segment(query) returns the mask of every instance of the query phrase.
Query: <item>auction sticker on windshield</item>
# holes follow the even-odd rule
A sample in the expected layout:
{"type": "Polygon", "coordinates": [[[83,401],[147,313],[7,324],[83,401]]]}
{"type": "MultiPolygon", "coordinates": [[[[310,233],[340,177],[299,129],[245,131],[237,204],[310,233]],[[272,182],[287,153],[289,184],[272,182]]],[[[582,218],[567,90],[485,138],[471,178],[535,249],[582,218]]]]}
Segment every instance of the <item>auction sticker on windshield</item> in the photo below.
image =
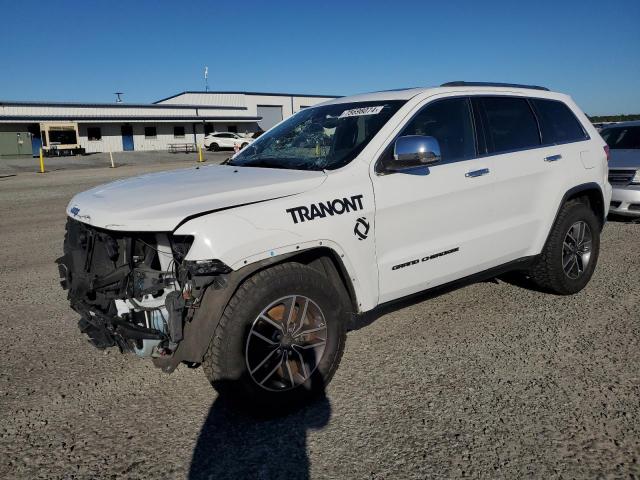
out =
{"type": "Polygon", "coordinates": [[[378,114],[385,106],[373,106],[371,107],[366,107],[351,109],[343,111],[339,117],[340,118],[352,117],[356,116],[373,115],[378,114]]]}

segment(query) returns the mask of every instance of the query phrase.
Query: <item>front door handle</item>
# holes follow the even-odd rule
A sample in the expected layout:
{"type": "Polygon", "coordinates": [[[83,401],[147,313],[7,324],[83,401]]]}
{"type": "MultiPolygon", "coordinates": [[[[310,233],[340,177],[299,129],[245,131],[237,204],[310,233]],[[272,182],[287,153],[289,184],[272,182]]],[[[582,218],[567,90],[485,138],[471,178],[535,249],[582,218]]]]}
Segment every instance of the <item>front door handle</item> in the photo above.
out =
{"type": "Polygon", "coordinates": [[[562,155],[558,154],[554,155],[552,155],[545,158],[544,160],[547,162],[554,162],[559,160],[562,159],[562,155]]]}
{"type": "Polygon", "coordinates": [[[490,170],[488,168],[484,168],[482,169],[476,170],[465,173],[465,177],[469,178],[473,178],[489,174],[490,170]]]}

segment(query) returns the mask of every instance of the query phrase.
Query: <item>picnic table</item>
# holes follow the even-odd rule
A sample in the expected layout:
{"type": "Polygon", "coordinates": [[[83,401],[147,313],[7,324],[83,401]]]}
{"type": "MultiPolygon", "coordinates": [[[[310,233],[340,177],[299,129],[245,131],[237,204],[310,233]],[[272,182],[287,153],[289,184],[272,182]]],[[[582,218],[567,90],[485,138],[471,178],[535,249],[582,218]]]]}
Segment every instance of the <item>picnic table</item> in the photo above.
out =
{"type": "Polygon", "coordinates": [[[196,145],[193,143],[168,143],[168,152],[173,153],[184,152],[182,153],[196,152],[196,145]]]}

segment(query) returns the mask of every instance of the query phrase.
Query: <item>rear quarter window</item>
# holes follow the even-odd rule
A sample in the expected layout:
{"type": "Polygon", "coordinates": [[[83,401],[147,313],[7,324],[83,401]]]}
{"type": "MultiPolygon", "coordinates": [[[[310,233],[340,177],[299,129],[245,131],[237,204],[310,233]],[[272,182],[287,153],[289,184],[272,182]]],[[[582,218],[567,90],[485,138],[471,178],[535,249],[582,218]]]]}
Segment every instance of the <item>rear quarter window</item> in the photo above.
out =
{"type": "Polygon", "coordinates": [[[571,110],[563,103],[559,101],[533,98],[531,101],[536,111],[541,131],[542,143],[546,145],[557,144],[579,141],[587,139],[588,137],[582,126],[571,110]]]}

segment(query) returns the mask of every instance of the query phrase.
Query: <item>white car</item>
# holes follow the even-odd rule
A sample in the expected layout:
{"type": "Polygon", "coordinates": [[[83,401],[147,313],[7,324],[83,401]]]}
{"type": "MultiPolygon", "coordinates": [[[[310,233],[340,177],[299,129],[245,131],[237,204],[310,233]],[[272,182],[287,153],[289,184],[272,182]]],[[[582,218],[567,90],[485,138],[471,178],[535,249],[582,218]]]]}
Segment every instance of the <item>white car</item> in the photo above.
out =
{"type": "Polygon", "coordinates": [[[346,333],[354,318],[409,295],[454,282],[491,277],[507,271],[524,271],[541,288],[560,295],[578,293],[589,281],[597,264],[601,235],[612,195],[607,179],[607,145],[570,97],[538,87],[456,82],[437,87],[380,92],[336,99],[302,110],[258,138],[226,164],[146,175],[109,184],[78,194],[70,201],[63,257],[58,260],[62,282],[74,310],[80,314],[79,327],[99,349],[114,346],[152,359],[156,366],[169,373],[182,363],[192,367],[201,365],[213,386],[254,408],[293,406],[323,389],[336,370],[345,347],[346,333]]]}
{"type": "Polygon", "coordinates": [[[628,121],[609,125],[599,132],[609,146],[611,158],[609,164],[609,181],[613,189],[609,213],[630,217],[640,218],[640,121],[628,121]]]}
{"type": "Polygon", "coordinates": [[[251,138],[245,137],[233,132],[215,132],[205,136],[204,143],[205,148],[212,151],[217,151],[223,149],[233,149],[236,145],[241,149],[245,147],[254,140],[251,138]]]}

